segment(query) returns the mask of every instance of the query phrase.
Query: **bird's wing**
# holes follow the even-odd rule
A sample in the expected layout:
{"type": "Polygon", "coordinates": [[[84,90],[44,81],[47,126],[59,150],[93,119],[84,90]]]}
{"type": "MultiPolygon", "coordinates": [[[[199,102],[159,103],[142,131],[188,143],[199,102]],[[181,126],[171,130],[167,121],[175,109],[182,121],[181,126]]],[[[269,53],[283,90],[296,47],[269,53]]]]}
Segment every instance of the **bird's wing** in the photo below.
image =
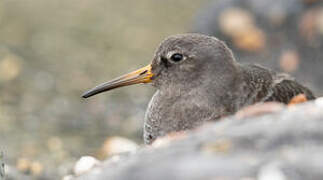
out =
{"type": "Polygon", "coordinates": [[[248,97],[249,103],[268,101],[276,101],[288,104],[292,98],[300,94],[304,94],[308,100],[315,99],[313,93],[307,88],[296,82],[293,78],[286,74],[282,73],[277,73],[260,65],[244,65],[243,68],[246,76],[245,80],[250,90],[248,91],[250,92],[248,97]]]}
{"type": "Polygon", "coordinates": [[[246,96],[246,101],[243,101],[244,105],[248,105],[253,104],[258,102],[262,102],[269,98],[272,94],[273,75],[270,70],[259,65],[253,65],[255,64],[250,65],[248,64],[242,66],[243,73],[245,85],[246,86],[242,89],[245,89],[245,93],[241,94],[245,96],[246,96]]]}
{"type": "Polygon", "coordinates": [[[273,85],[272,91],[273,92],[266,101],[276,101],[288,104],[292,98],[300,94],[304,94],[306,96],[307,100],[315,99],[315,97],[311,91],[307,88],[294,81],[295,80],[285,79],[273,85]]]}

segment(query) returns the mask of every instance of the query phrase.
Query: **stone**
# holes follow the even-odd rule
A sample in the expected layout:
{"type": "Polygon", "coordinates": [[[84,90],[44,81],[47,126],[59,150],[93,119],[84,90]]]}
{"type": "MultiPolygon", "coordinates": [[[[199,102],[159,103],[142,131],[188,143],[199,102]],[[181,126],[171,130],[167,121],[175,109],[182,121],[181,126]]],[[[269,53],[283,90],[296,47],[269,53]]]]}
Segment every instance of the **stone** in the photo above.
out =
{"type": "Polygon", "coordinates": [[[185,136],[164,146],[157,148],[143,148],[134,154],[120,156],[117,161],[107,160],[87,173],[73,179],[78,180],[103,180],[107,179],[120,180],[131,180],[140,179],[159,180],[170,179],[185,180],[218,179],[232,180],[241,179],[256,179],[265,180],[270,179],[283,180],[287,179],[300,180],[306,179],[319,180],[323,177],[323,110],[323,98],[318,98],[317,100],[295,105],[291,108],[286,106],[280,110],[274,111],[272,113],[258,114],[254,116],[231,116],[223,119],[218,122],[210,123],[202,127],[192,131],[188,131],[185,136]]]}

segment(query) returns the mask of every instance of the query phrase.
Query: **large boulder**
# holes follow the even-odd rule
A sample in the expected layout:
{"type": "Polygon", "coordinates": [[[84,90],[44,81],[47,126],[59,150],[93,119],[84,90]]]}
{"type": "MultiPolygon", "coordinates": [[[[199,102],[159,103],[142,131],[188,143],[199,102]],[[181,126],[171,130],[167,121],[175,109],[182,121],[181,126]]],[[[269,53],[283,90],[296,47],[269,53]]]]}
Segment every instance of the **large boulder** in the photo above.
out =
{"type": "Polygon", "coordinates": [[[119,180],[163,180],[167,179],[186,180],[213,180],[217,179],[234,180],[238,179],[251,180],[257,179],[262,180],[283,180],[287,179],[300,180],[307,179],[318,180],[323,178],[323,97],[314,101],[301,104],[279,108],[271,108],[276,106],[268,106],[263,110],[255,111],[250,109],[245,112],[221,120],[221,121],[207,124],[199,129],[189,132],[181,139],[173,141],[160,147],[146,147],[134,154],[125,155],[112,158],[95,167],[87,173],[75,178],[78,180],[104,180],[108,179],[119,180]]]}

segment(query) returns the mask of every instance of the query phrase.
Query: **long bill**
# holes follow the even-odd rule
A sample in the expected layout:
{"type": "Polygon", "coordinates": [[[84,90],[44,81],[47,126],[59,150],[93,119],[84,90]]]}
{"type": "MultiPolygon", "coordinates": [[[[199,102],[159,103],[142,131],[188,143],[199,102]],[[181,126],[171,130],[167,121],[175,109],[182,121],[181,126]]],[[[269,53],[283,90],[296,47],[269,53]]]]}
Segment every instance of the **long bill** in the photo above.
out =
{"type": "Polygon", "coordinates": [[[151,82],[152,78],[154,74],[151,71],[151,65],[149,65],[142,68],[127,74],[121,76],[115,79],[105,83],[101,84],[86,92],[82,95],[83,98],[87,98],[100,93],[111,90],[117,88],[130,85],[142,83],[147,83],[151,82]]]}

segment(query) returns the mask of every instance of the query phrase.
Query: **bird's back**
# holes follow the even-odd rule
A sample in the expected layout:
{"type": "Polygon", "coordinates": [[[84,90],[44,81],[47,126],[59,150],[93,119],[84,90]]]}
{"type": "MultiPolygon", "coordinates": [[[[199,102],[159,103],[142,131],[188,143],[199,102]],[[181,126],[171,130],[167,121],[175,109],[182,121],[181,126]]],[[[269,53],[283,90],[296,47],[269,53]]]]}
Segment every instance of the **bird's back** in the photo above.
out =
{"type": "Polygon", "coordinates": [[[250,103],[262,102],[275,101],[283,103],[288,104],[292,98],[300,94],[304,94],[308,100],[315,99],[315,97],[309,89],[302,85],[297,82],[292,78],[289,75],[281,73],[277,73],[261,66],[257,65],[244,65],[243,68],[245,79],[247,84],[250,89],[249,101],[253,101],[250,103]]]}

